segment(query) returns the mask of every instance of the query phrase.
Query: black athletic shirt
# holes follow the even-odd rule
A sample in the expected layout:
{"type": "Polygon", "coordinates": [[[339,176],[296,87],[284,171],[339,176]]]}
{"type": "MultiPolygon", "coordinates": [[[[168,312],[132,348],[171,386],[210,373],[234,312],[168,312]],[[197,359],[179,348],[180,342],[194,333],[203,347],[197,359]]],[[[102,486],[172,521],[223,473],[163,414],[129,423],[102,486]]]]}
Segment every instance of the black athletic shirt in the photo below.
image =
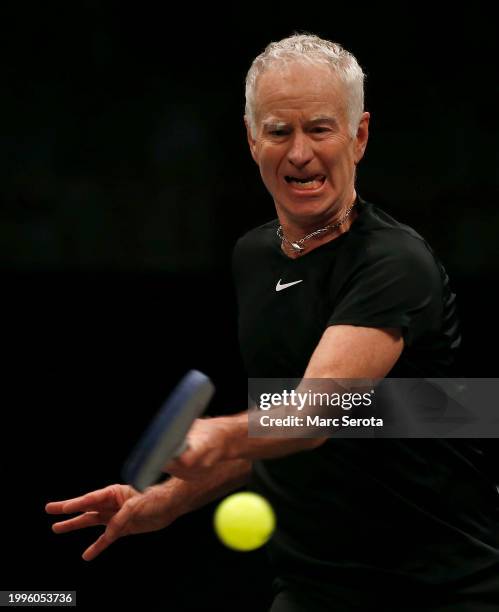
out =
{"type": "MultiPolygon", "coordinates": [[[[278,528],[269,545],[270,558],[283,582],[308,586],[316,593],[324,593],[327,601],[334,599],[338,610],[366,609],[379,599],[385,603],[372,609],[389,609],[389,598],[409,598],[417,608],[416,601],[449,601],[471,591],[472,612],[487,600],[499,607],[499,497],[480,440],[442,440],[330,439],[318,449],[254,463],[254,488],[270,500],[278,516],[278,528]]],[[[451,377],[455,351],[461,343],[454,299],[445,270],[423,238],[409,226],[399,223],[380,209],[357,198],[358,215],[347,232],[299,258],[291,259],[281,251],[276,219],[245,234],[234,249],[233,268],[239,308],[239,342],[248,377],[302,378],[313,351],[328,326],[337,324],[402,328],[405,348],[389,377],[451,377]],[[276,285],[302,281],[277,292],[276,285]]]]}

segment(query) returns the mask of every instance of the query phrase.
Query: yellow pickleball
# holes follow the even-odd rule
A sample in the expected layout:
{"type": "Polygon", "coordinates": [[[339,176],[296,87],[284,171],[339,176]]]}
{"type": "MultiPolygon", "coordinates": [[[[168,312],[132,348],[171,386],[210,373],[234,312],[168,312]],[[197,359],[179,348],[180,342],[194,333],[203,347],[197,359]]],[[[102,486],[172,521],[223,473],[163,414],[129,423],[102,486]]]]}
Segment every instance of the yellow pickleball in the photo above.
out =
{"type": "Polygon", "coordinates": [[[275,514],[271,505],[264,497],[252,492],[240,492],[227,497],[217,506],[214,516],[214,525],[215,531],[222,543],[235,550],[242,551],[248,551],[256,549],[265,544],[271,536],[275,528],[276,523],[275,514]]]}

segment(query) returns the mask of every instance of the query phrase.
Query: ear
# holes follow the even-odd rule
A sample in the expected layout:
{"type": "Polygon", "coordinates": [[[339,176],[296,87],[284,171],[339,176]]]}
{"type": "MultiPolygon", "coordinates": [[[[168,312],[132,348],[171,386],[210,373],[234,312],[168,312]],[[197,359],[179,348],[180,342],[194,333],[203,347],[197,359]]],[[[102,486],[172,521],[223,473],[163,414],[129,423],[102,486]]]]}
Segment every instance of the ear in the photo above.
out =
{"type": "Polygon", "coordinates": [[[252,134],[248,118],[245,115],[244,121],[246,128],[247,138],[251,154],[254,160],[257,164],[259,163],[258,158],[257,144],[252,134]]]}
{"type": "Polygon", "coordinates": [[[356,164],[360,162],[364,155],[368,140],[369,134],[369,127],[370,115],[368,112],[364,112],[361,117],[358,127],[356,137],[355,135],[354,150],[355,162],[356,164]]]}

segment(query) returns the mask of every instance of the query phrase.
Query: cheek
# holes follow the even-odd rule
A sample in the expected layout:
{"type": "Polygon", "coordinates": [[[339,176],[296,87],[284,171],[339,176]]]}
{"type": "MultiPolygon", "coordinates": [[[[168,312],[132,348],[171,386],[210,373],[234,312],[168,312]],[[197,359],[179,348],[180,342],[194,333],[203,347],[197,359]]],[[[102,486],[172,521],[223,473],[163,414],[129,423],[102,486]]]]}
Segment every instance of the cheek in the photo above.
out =
{"type": "Polygon", "coordinates": [[[333,175],[340,176],[347,176],[351,175],[354,171],[355,164],[353,154],[351,151],[347,150],[331,159],[330,167],[333,175]]]}
{"type": "Polygon", "coordinates": [[[329,163],[330,177],[330,186],[335,189],[341,189],[346,185],[350,183],[354,174],[354,163],[345,155],[331,158],[329,163]]]}
{"type": "Polygon", "coordinates": [[[260,164],[259,168],[262,181],[268,191],[274,192],[276,188],[275,173],[268,164],[260,164]]]}
{"type": "Polygon", "coordinates": [[[259,164],[262,177],[266,177],[271,180],[275,177],[278,169],[279,163],[279,156],[274,152],[268,152],[262,151],[262,153],[260,156],[260,164],[259,164]]]}

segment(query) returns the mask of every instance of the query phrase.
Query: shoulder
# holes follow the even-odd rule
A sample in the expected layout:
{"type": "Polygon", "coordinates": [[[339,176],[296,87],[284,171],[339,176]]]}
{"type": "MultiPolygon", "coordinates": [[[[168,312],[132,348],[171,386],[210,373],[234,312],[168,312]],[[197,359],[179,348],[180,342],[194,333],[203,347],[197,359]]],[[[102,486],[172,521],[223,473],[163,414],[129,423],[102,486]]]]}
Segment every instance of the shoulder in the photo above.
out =
{"type": "Polygon", "coordinates": [[[432,249],[426,240],[413,228],[398,221],[381,209],[367,202],[363,202],[363,211],[359,218],[360,223],[354,224],[348,241],[347,250],[348,259],[358,265],[385,264],[390,268],[394,266],[404,269],[409,273],[425,272],[439,274],[439,263],[432,249]]]}
{"type": "Polygon", "coordinates": [[[268,239],[269,235],[273,237],[276,233],[279,226],[277,219],[273,219],[261,225],[256,227],[249,230],[240,237],[238,239],[236,245],[254,243],[259,243],[263,240],[268,239]]]}
{"type": "Polygon", "coordinates": [[[278,222],[277,218],[248,231],[237,240],[233,251],[233,257],[236,258],[245,255],[251,255],[260,252],[267,247],[271,247],[274,243],[278,226],[278,222]]]}

